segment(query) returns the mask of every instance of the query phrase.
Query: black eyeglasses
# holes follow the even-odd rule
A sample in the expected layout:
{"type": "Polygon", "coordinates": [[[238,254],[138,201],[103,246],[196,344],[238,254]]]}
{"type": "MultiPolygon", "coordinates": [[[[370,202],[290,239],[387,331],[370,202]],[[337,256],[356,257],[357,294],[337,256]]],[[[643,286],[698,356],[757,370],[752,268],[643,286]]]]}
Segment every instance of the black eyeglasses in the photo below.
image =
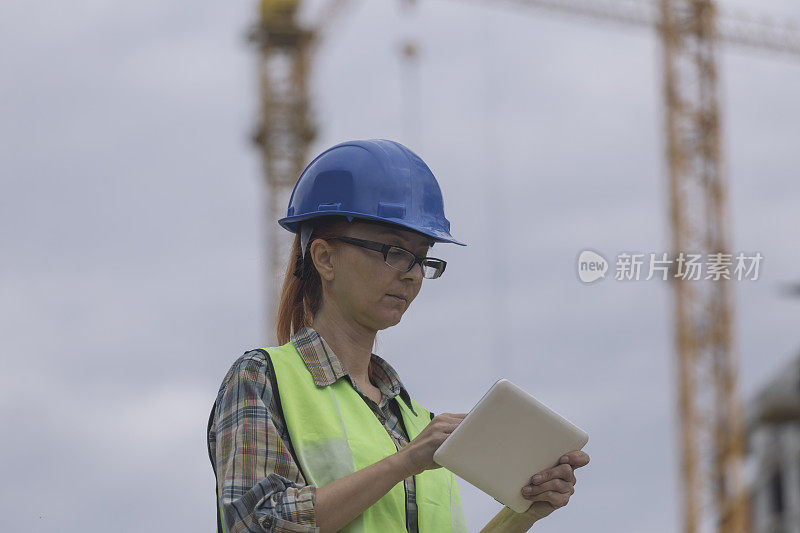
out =
{"type": "Polygon", "coordinates": [[[419,257],[410,251],[398,246],[350,237],[332,237],[331,240],[337,240],[368,249],[381,252],[383,255],[385,263],[391,267],[402,272],[409,272],[417,262],[421,265],[423,272],[423,277],[429,279],[434,279],[440,277],[444,272],[446,265],[446,261],[440,259],[429,257],[419,257]]]}

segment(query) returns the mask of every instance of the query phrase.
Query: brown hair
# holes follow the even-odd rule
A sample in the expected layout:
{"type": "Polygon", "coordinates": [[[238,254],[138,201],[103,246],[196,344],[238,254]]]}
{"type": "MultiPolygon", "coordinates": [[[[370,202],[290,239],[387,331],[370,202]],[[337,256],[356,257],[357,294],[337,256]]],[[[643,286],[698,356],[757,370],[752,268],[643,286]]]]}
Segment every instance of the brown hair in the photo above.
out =
{"type": "Polygon", "coordinates": [[[313,317],[318,310],[322,301],[322,285],[320,276],[313,264],[308,248],[315,238],[327,239],[342,234],[342,230],[347,224],[346,219],[340,216],[325,216],[313,220],[313,229],[307,245],[307,249],[301,255],[300,244],[300,233],[296,233],[292,245],[281,291],[276,319],[276,332],[278,344],[282,345],[289,341],[290,336],[303,327],[311,325],[313,317]],[[302,265],[295,276],[295,270],[301,257],[303,258],[302,265]]]}

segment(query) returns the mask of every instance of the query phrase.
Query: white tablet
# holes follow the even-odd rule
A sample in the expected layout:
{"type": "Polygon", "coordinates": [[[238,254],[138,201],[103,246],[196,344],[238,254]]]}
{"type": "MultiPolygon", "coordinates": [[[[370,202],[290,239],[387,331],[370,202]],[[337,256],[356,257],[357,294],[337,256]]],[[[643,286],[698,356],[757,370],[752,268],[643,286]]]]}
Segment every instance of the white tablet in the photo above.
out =
{"type": "Polygon", "coordinates": [[[581,449],[588,441],[588,434],[506,379],[501,379],[494,384],[434,453],[433,460],[518,513],[526,512],[532,503],[521,495],[521,490],[534,474],[557,465],[560,457],[567,452],[581,449]]]}

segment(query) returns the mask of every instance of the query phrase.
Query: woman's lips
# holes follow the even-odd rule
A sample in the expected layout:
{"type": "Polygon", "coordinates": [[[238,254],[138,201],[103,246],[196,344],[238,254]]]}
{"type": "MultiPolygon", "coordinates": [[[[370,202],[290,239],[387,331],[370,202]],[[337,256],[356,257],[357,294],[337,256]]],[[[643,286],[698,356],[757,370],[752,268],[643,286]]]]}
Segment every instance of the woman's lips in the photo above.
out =
{"type": "Polygon", "coordinates": [[[395,299],[396,299],[405,303],[408,300],[404,300],[406,299],[399,296],[389,294],[387,295],[395,299]]]}

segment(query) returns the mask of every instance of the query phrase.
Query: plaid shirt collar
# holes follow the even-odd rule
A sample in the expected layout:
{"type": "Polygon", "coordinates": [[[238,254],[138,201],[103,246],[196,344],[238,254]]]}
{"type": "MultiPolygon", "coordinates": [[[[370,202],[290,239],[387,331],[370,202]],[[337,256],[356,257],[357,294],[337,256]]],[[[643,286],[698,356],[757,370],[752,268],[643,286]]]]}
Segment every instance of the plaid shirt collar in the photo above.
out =
{"type": "MultiPolygon", "coordinates": [[[[353,387],[359,390],[358,385],[347,370],[342,362],[338,359],[329,345],[316,330],[309,326],[305,326],[290,336],[290,340],[297,349],[318,387],[324,387],[332,384],[342,377],[347,377],[353,387]]],[[[391,365],[376,354],[372,353],[368,372],[370,379],[381,391],[387,402],[396,396],[400,396],[412,412],[417,415],[411,404],[410,396],[400,380],[398,375],[391,365]]]]}

